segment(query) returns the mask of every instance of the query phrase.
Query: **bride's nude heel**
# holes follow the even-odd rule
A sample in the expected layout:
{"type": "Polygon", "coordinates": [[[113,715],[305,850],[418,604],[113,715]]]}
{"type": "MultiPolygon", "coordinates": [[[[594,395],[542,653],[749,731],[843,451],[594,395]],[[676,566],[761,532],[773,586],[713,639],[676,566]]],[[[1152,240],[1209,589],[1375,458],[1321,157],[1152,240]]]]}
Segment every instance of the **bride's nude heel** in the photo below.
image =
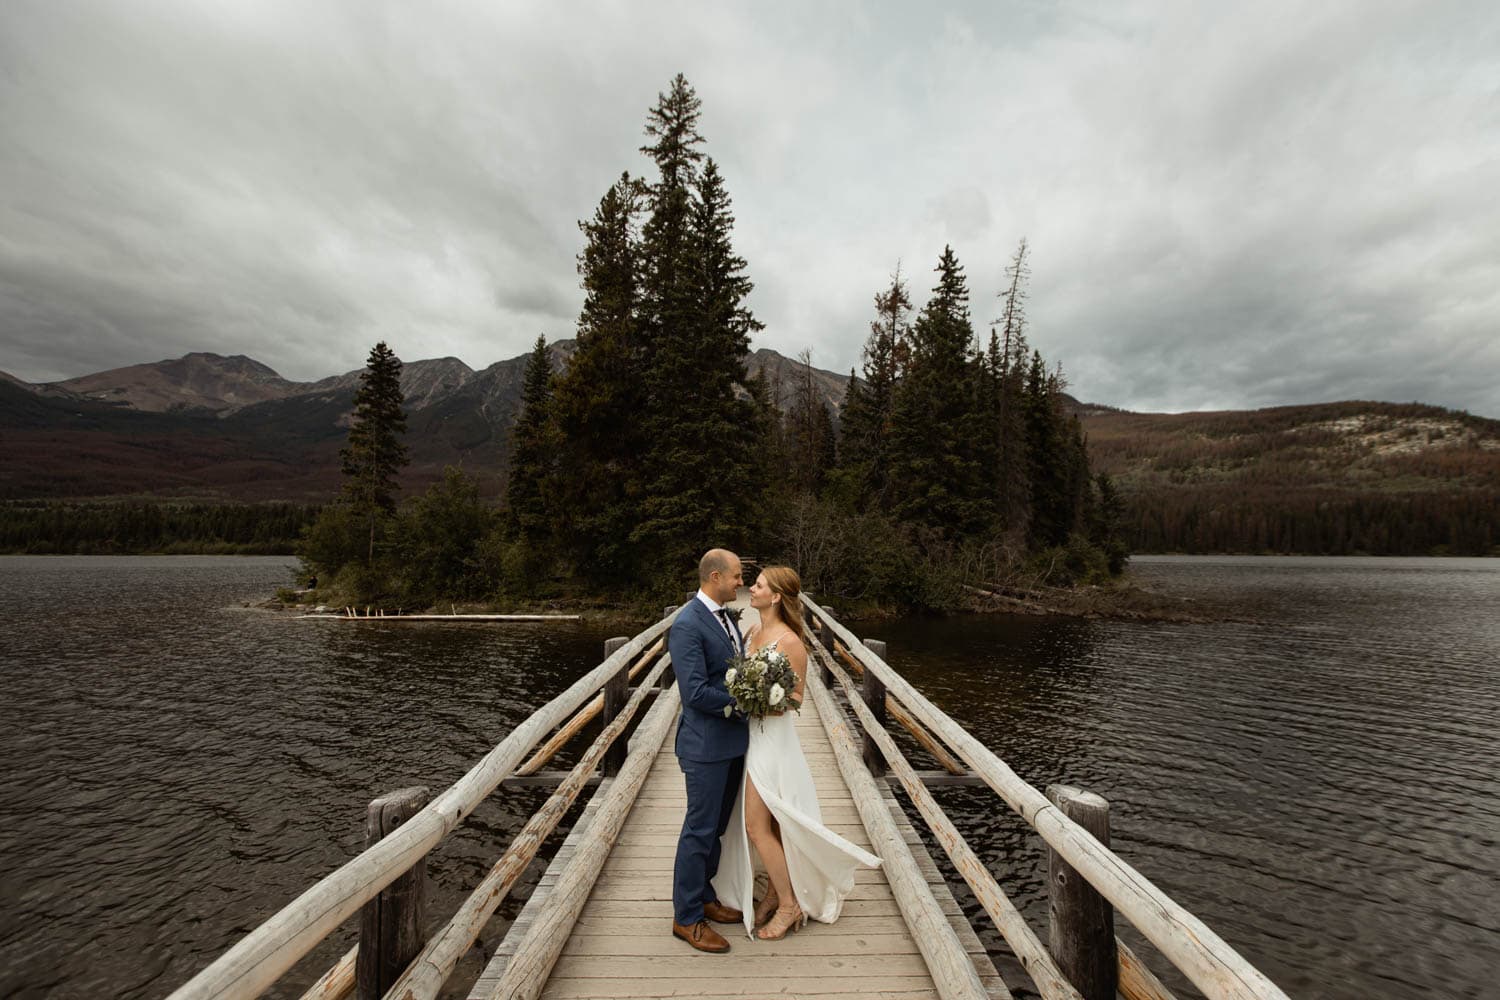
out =
{"type": "Polygon", "coordinates": [[[779,897],[772,891],[766,895],[755,909],[753,926],[757,930],[765,925],[772,917],[779,907],[779,897]]]}
{"type": "Polygon", "coordinates": [[[764,941],[779,940],[804,926],[807,921],[807,916],[797,904],[793,903],[791,907],[786,909],[778,907],[772,919],[757,932],[757,939],[764,941]]]}

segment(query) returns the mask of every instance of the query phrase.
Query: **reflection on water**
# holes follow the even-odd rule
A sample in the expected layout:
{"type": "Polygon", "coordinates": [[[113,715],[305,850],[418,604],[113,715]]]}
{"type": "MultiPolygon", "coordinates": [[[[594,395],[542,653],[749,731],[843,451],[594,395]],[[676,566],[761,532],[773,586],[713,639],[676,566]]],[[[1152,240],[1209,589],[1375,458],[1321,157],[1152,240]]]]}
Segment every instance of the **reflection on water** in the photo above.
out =
{"type": "MultiPolygon", "coordinates": [[[[892,664],[1038,787],[1065,780],[1109,797],[1116,850],[1206,922],[1294,997],[1489,996],[1500,955],[1500,755],[1493,721],[1500,706],[1500,564],[1480,560],[1138,559],[1137,572],[1154,587],[1250,609],[1257,624],[1161,625],[1008,617],[882,622],[858,630],[889,641],[892,664]]],[[[304,888],[362,848],[364,802],[413,783],[443,789],[536,707],[597,662],[605,632],[577,625],[375,625],[298,621],[240,606],[286,581],[284,558],[0,558],[0,596],[9,621],[0,638],[0,668],[11,724],[0,728],[0,996],[163,996],[304,888]]],[[[986,789],[941,789],[938,797],[1035,926],[1046,927],[1039,841],[986,789]]],[[[493,795],[433,857],[432,920],[447,917],[544,798],[540,793],[493,795]]],[[[284,979],[272,995],[295,996],[353,940],[347,928],[284,979]]],[[[1004,948],[972,899],[965,902],[995,953],[1004,948]]],[[[529,890],[523,885],[486,936],[493,941],[529,890]]]]}

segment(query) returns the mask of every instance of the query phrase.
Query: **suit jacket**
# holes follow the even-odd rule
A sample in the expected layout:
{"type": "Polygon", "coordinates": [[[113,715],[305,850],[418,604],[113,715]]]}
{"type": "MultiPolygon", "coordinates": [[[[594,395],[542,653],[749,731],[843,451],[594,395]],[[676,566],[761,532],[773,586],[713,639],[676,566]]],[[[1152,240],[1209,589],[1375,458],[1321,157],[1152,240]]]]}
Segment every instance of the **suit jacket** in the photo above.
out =
{"type": "Polygon", "coordinates": [[[679,759],[701,762],[716,762],[744,756],[748,743],[748,721],[741,716],[725,717],[725,708],[735,706],[734,697],[727,692],[724,676],[736,652],[720,621],[695,596],[680,613],[670,630],[668,647],[682,702],[682,713],[679,721],[675,748],[679,759]]]}

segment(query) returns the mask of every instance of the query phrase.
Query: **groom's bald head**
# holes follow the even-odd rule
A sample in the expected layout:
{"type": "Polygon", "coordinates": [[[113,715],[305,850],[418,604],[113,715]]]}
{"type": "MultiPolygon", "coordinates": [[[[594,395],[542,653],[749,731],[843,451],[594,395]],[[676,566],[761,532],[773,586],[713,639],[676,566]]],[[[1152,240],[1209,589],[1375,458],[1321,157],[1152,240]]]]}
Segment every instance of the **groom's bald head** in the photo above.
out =
{"type": "Polygon", "coordinates": [[[699,563],[699,575],[700,583],[709,581],[714,572],[728,573],[731,568],[739,568],[740,561],[736,554],[726,549],[717,548],[710,550],[703,555],[699,563]]]}
{"type": "Polygon", "coordinates": [[[729,550],[715,548],[705,553],[700,560],[699,573],[700,585],[705,594],[721,604],[733,599],[741,582],[742,563],[737,555],[729,550]]]}

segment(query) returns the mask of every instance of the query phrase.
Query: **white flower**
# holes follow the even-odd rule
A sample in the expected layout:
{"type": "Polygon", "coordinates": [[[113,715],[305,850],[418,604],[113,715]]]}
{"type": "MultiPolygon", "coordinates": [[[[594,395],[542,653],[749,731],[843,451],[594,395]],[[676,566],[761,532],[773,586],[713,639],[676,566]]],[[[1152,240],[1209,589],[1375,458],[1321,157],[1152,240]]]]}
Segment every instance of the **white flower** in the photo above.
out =
{"type": "Polygon", "coordinates": [[[769,702],[772,706],[779,705],[783,700],[785,696],[785,690],[778,684],[773,684],[769,693],[769,702]]]}
{"type": "Polygon", "coordinates": [[[726,685],[727,684],[733,683],[739,672],[735,668],[731,668],[726,671],[725,678],[726,685]]]}
{"type": "Polygon", "coordinates": [[[725,718],[731,718],[733,711],[733,705],[726,705],[724,708],[724,713],[725,718]]]}

